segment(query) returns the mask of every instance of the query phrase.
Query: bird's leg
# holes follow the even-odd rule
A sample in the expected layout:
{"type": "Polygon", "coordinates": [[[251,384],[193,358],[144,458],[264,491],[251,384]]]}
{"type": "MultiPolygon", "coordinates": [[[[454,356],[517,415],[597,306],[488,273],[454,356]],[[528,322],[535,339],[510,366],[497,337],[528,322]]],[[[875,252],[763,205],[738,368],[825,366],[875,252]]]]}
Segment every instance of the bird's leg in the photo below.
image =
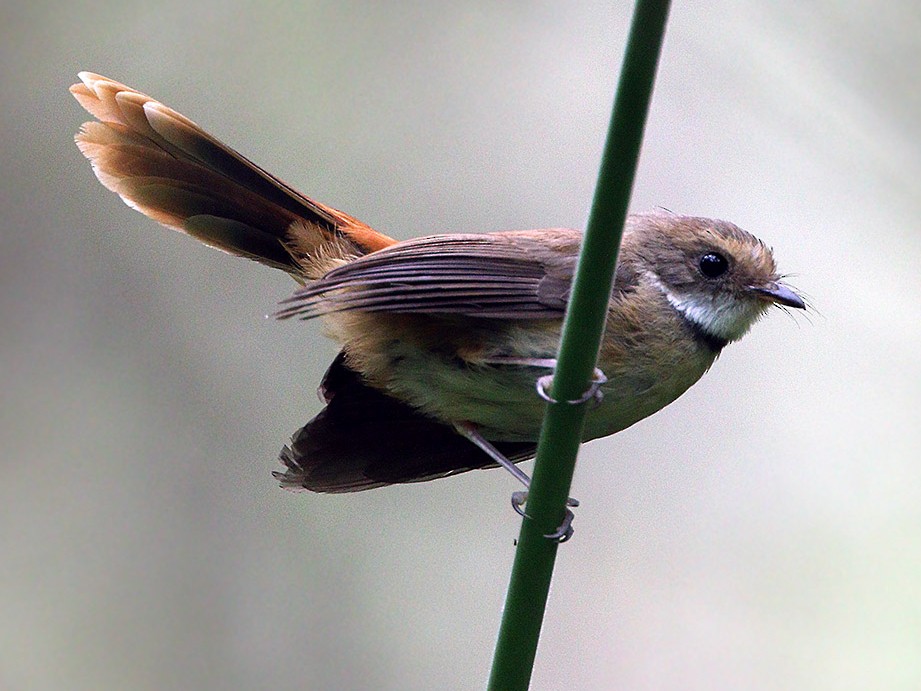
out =
{"type": "MultiPolygon", "coordinates": [[[[529,476],[503,454],[491,443],[481,435],[473,423],[455,423],[454,427],[459,433],[479,448],[525,486],[526,490],[513,492],[511,499],[513,509],[524,518],[529,518],[522,508],[526,501],[531,480],[529,476]]],[[[561,543],[567,541],[573,534],[572,522],[575,517],[571,510],[567,508],[563,523],[553,532],[545,535],[546,538],[556,540],[561,543]]],[[[567,498],[567,507],[578,507],[579,503],[576,499],[567,498]]]]}
{"type": "MultiPolygon", "coordinates": [[[[475,444],[520,481],[529,489],[530,478],[513,464],[482,436],[472,424],[455,425],[459,432],[475,444]]],[[[480,361],[486,365],[524,366],[545,368],[554,370],[558,361],[554,358],[493,357],[480,361]]],[[[597,407],[603,399],[602,385],[608,381],[603,371],[595,367],[591,384],[587,391],[579,399],[564,401],[570,405],[579,405],[592,400],[597,407]]],[[[572,522],[575,515],[567,508],[564,520],[557,530],[545,537],[563,542],[569,539],[573,534],[572,522]]],[[[536,389],[539,397],[551,404],[561,403],[551,397],[548,391],[554,377],[550,374],[537,378],[536,389]]],[[[527,490],[512,493],[512,505],[514,510],[522,516],[527,517],[522,508],[527,499],[527,490]]],[[[566,502],[568,507],[575,507],[579,505],[579,501],[569,497],[566,502]]]]}
{"type": "Polygon", "coordinates": [[[528,489],[531,481],[529,476],[501,453],[498,449],[481,435],[474,424],[466,422],[462,423],[455,423],[454,427],[459,433],[479,448],[520,482],[528,489]]]}
{"type": "Polygon", "coordinates": [[[483,364],[504,365],[513,365],[537,367],[553,370],[557,364],[556,358],[529,358],[503,357],[499,356],[482,360],[483,364]]]}

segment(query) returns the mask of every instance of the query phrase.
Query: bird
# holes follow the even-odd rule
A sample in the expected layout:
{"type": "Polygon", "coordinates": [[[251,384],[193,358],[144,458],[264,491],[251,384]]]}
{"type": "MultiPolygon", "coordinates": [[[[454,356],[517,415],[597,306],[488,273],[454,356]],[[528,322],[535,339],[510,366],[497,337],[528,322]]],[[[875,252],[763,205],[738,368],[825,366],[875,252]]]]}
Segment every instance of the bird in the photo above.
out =
{"type": "MultiPolygon", "coordinates": [[[[476,469],[515,464],[533,457],[546,405],[534,388],[552,370],[582,237],[580,230],[561,228],[429,235],[398,242],[348,214],[308,198],[224,144],[184,116],[144,94],[98,74],[82,71],[70,92],[96,120],[84,123],[74,139],[101,183],[131,207],[154,220],[220,250],[288,273],[300,285],[275,313],[281,319],[320,319],[341,350],[326,372],[318,391],[324,406],[282,449],[276,478],[286,489],[338,493],[434,479],[476,469]]],[[[668,406],[703,376],[728,344],[738,340],[773,306],[804,310],[806,303],[777,270],[772,250],[755,236],[726,221],[658,210],[627,216],[598,359],[595,405],[587,412],[582,442],[614,434],[668,406]]]]}

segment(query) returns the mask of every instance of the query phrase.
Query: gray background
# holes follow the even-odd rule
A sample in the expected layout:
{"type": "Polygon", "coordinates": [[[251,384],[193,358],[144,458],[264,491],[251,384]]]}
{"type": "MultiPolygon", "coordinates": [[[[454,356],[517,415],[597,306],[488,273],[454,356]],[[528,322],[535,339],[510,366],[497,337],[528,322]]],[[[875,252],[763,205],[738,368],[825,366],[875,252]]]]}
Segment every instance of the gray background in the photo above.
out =
{"type": "MultiPolygon", "coordinates": [[[[80,69],[100,71],[165,101],[295,186],[400,238],[426,233],[584,224],[628,21],[628,3],[359,3],[167,2],[5,3],[1,10],[2,161],[0,236],[0,687],[7,689],[476,689],[486,679],[518,528],[507,502],[515,483],[500,472],[480,472],[432,483],[343,496],[294,495],[279,490],[270,476],[278,449],[320,407],[312,391],[336,350],[315,325],[264,319],[294,286],[284,275],[214,252],[146,220],[99,186],[71,140],[84,115],[65,90],[80,69]]],[[[916,3],[676,2],[632,206],[725,217],[765,238],[817,310],[790,320],[778,311],[724,355],[705,379],[673,406],[620,435],[584,447],[572,493],[581,500],[576,537],[560,554],[535,674],[534,688],[918,689],[921,685],[921,399],[919,235],[921,204],[921,17],[916,3]]]]}

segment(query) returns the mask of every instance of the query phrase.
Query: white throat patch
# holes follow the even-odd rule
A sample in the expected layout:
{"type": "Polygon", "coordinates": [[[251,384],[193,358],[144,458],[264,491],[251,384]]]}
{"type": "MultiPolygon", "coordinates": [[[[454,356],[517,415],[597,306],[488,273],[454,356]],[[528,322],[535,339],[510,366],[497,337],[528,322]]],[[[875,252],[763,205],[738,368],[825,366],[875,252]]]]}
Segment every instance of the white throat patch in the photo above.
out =
{"type": "Polygon", "coordinates": [[[650,271],[646,275],[656,288],[661,291],[671,305],[687,319],[711,336],[728,341],[735,341],[742,337],[764,312],[768,305],[758,300],[740,300],[729,294],[720,294],[714,295],[682,293],[673,290],[664,284],[658,275],[650,271]]]}

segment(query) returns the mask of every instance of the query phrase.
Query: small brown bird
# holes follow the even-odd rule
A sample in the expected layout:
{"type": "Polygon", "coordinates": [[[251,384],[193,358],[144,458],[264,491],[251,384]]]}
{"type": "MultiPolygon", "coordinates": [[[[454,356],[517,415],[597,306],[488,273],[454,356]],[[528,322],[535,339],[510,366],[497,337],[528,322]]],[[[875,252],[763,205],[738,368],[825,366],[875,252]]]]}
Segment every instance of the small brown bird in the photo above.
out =
{"type": "MultiPolygon", "coordinates": [[[[303,287],[285,302],[279,317],[321,318],[343,349],[325,375],[319,391],[327,406],[295,435],[280,457],[288,470],[276,474],[285,488],[348,493],[388,484],[426,480],[497,464],[480,448],[485,442],[514,463],[533,456],[545,405],[535,392],[535,381],[552,367],[582,234],[574,229],[551,229],[438,235],[397,242],[346,214],[309,199],[227,147],[185,117],[141,93],[99,75],[83,72],[70,92],[99,122],[85,123],[75,140],[101,182],[139,212],[216,248],[290,273],[303,287]]],[[[616,433],[673,402],[706,372],[725,345],[742,337],[772,303],[802,309],[805,302],[780,280],[770,249],[754,236],[727,222],[662,212],[628,217],[598,365],[607,376],[600,404],[587,412],[584,441],[616,433]]]]}

